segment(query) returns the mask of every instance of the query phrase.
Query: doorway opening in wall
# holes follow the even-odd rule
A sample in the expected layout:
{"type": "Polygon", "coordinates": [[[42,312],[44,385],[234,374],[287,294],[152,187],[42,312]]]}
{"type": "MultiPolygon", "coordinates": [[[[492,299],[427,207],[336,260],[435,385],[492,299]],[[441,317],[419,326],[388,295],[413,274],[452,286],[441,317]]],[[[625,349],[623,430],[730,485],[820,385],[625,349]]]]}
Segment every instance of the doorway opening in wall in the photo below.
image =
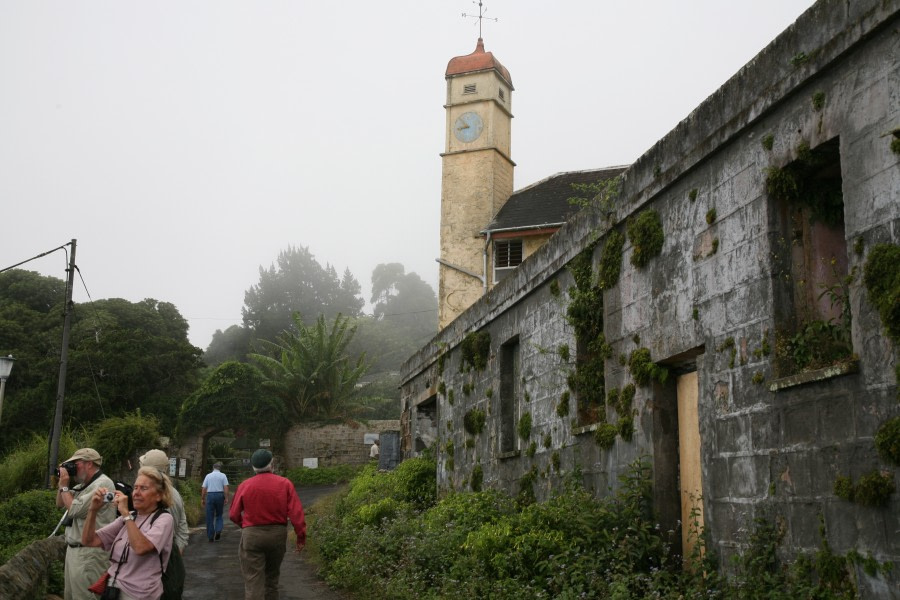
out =
{"type": "Polygon", "coordinates": [[[221,472],[227,476],[232,489],[236,489],[237,484],[253,475],[252,469],[250,465],[250,457],[254,451],[260,447],[258,436],[250,436],[230,429],[218,432],[208,438],[206,445],[205,461],[203,474],[210,473],[215,463],[222,463],[221,472]]]}
{"type": "Polygon", "coordinates": [[[699,556],[703,549],[699,544],[704,526],[704,512],[702,470],[702,441],[700,431],[700,417],[704,408],[700,395],[700,380],[697,364],[705,349],[701,346],[665,360],[665,364],[672,376],[663,383],[653,382],[652,398],[649,403],[652,417],[653,469],[653,510],[659,521],[661,530],[671,532],[668,541],[674,554],[684,556],[684,566],[690,569],[690,558],[699,556]]]}
{"type": "Polygon", "coordinates": [[[835,138],[812,149],[802,142],[796,150],[796,159],[783,167],[766,169],[766,186],[773,218],[771,240],[774,271],[775,353],[775,376],[782,377],[853,361],[849,288],[854,275],[848,272],[847,246],[844,223],[844,210],[839,138],[835,138]]]}
{"type": "Polygon", "coordinates": [[[514,337],[503,344],[500,349],[500,369],[501,373],[500,388],[500,415],[499,448],[501,456],[516,452],[518,448],[518,439],[516,433],[516,419],[518,410],[520,393],[520,354],[519,337],[514,337]]]}

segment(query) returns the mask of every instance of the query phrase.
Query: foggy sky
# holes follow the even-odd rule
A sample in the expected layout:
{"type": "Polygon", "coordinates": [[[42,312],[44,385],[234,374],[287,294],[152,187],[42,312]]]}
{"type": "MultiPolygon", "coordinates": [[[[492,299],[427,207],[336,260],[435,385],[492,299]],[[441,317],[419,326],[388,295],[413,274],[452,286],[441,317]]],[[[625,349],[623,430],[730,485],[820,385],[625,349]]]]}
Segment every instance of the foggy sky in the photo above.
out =
{"type": "MultiPolygon", "coordinates": [[[[444,142],[447,61],[475,50],[478,22],[460,15],[479,11],[472,0],[425,0],[317,2],[278,0],[79,1],[0,0],[0,269],[78,238],[77,263],[88,291],[76,278],[75,302],[117,297],[135,301],[150,297],[174,303],[189,322],[191,342],[205,349],[214,331],[240,322],[244,290],[258,282],[258,266],[269,266],[288,245],[307,245],[320,262],[354,273],[368,302],[371,270],[379,263],[399,262],[437,288],[441,160],[444,142]]],[[[593,0],[485,0],[486,16],[500,19],[482,23],[485,46],[510,72],[514,84],[512,145],[516,190],[557,172],[632,163],[813,4],[810,0],[646,0],[642,2],[593,0]]],[[[22,267],[65,279],[65,256],[61,251],[22,267]]]]}

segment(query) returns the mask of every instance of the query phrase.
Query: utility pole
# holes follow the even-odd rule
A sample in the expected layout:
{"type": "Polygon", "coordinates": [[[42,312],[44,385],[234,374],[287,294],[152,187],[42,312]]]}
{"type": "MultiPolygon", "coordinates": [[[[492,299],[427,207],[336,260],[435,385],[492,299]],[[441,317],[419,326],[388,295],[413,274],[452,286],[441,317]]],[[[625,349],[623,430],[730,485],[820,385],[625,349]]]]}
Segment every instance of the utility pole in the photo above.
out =
{"type": "Polygon", "coordinates": [[[58,381],[58,389],[56,401],[55,417],[51,437],[51,443],[47,474],[45,480],[46,488],[50,488],[50,478],[58,464],[58,457],[61,432],[67,370],[67,364],[69,344],[69,338],[73,308],[73,295],[75,266],[76,238],[70,241],[71,250],[67,272],[67,279],[64,312],[64,317],[58,381]]]}

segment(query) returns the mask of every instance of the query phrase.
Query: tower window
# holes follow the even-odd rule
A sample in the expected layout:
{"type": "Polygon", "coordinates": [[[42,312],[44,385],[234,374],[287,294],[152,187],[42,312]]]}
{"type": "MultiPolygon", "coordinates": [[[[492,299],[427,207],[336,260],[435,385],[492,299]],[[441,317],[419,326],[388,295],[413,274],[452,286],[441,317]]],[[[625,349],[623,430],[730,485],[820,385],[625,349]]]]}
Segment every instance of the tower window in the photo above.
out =
{"type": "Polygon", "coordinates": [[[476,93],[476,84],[472,83],[473,84],[466,84],[464,85],[463,94],[472,94],[476,93]]]}
{"type": "Polygon", "coordinates": [[[499,96],[500,100],[505,102],[505,90],[502,88],[500,88],[499,91],[499,96]]]}
{"type": "Polygon", "coordinates": [[[512,240],[499,240],[494,242],[494,282],[498,282],[519,265],[523,259],[523,247],[522,240],[518,239],[512,240]]]}

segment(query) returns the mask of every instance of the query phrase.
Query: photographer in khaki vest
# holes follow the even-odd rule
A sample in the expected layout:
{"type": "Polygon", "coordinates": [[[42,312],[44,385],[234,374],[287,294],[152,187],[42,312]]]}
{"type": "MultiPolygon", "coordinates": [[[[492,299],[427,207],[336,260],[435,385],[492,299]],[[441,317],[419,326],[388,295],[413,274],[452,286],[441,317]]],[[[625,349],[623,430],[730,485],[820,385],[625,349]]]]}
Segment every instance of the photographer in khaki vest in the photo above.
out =
{"type": "MultiPolygon", "coordinates": [[[[96,600],[96,595],[87,589],[103,574],[109,564],[108,553],[101,548],[82,547],[82,532],[94,491],[99,488],[114,489],[114,482],[100,471],[102,458],[97,451],[91,448],[82,448],[75,452],[73,456],[59,466],[56,505],[67,510],[65,537],[67,545],[65,564],[65,600],[96,600]]],[[[117,516],[114,504],[107,504],[97,513],[97,526],[101,527],[112,522],[117,516]]]]}

